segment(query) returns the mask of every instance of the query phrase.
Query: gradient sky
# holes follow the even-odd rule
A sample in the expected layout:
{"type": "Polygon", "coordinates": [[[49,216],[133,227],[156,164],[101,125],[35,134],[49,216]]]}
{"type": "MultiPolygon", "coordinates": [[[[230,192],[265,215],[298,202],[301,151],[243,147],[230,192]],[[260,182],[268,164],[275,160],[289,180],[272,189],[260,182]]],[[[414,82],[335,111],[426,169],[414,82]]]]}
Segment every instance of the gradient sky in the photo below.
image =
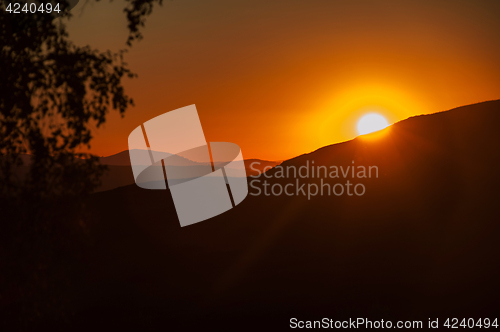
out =
{"type": "MultiPolygon", "coordinates": [[[[136,43],[127,55],[127,62],[140,77],[125,82],[128,93],[134,98],[136,105],[127,112],[124,119],[113,113],[104,127],[96,132],[91,151],[99,155],[110,155],[127,149],[127,139],[130,132],[141,123],[165,112],[196,103],[207,141],[231,141],[241,146],[244,157],[277,160],[285,159],[355,137],[357,119],[367,112],[376,111],[382,114],[392,123],[414,115],[431,113],[473,103],[500,98],[500,1],[484,0],[417,1],[397,0],[388,1],[344,0],[165,0],[163,7],[156,7],[146,24],[143,41],[136,43]]],[[[74,16],[68,24],[70,35],[78,45],[88,44],[102,50],[117,50],[125,46],[126,24],[121,0],[103,2],[82,2],[73,10],[74,16]]]]}

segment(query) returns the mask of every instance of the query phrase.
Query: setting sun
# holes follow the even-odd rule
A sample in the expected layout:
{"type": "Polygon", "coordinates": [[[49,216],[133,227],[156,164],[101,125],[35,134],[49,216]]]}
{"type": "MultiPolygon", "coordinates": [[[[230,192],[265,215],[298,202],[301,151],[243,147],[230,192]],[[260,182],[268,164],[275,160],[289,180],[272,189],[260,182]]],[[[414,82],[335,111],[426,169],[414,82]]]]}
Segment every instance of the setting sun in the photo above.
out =
{"type": "Polygon", "coordinates": [[[381,130],[385,128],[389,125],[387,121],[384,117],[379,114],[372,113],[363,116],[358,122],[357,127],[358,133],[361,135],[369,134],[370,133],[381,130]]]}

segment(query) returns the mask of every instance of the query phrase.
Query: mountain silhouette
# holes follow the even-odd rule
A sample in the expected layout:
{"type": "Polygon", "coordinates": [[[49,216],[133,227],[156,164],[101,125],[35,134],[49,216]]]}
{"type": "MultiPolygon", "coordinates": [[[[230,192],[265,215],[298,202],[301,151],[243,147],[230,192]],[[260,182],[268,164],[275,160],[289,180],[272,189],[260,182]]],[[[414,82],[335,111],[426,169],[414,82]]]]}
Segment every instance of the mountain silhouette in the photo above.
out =
{"type": "MultiPolygon", "coordinates": [[[[465,318],[495,318],[498,313],[500,267],[497,256],[500,251],[499,186],[500,139],[497,126],[500,121],[500,101],[490,101],[435,114],[413,117],[390,126],[383,132],[328,146],[286,161],[268,172],[268,176],[276,175],[280,168],[310,165],[348,167],[353,165],[378,166],[378,178],[330,178],[298,179],[304,183],[333,184],[348,181],[365,185],[365,195],[328,195],[309,197],[303,195],[253,196],[254,188],[242,203],[224,214],[184,228],[180,227],[169,191],[144,190],[132,185],[94,194],[86,202],[92,221],[88,226],[95,247],[88,259],[91,264],[88,275],[73,296],[78,299],[78,309],[70,324],[84,329],[95,325],[130,330],[138,328],[167,327],[174,330],[289,330],[289,319],[318,320],[327,317],[336,320],[363,318],[374,320],[422,320],[425,327],[428,319],[465,318]]],[[[248,179],[284,185],[297,179],[269,178],[260,177],[248,179]]]]}
{"type": "MultiPolygon", "coordinates": [[[[101,185],[97,188],[96,192],[105,191],[124,186],[130,185],[135,183],[132,171],[129,150],[125,150],[116,154],[104,157],[100,157],[100,163],[108,167],[101,179],[101,185]]],[[[249,159],[244,161],[247,175],[256,175],[275,166],[280,163],[273,161],[269,161],[257,159],[249,159]]],[[[170,168],[181,167],[184,171],[188,167],[196,168],[204,164],[190,160],[180,155],[171,155],[165,159],[165,166],[169,166],[170,168]]],[[[184,173],[191,173],[188,171],[184,173]]]]}
{"type": "MultiPolygon", "coordinates": [[[[100,163],[104,165],[115,166],[130,166],[131,162],[129,150],[125,150],[116,154],[105,157],[100,157],[100,163]]],[[[169,157],[165,159],[166,165],[175,166],[195,166],[200,164],[196,162],[179,155],[166,153],[162,153],[157,151],[152,151],[153,153],[162,154],[169,157]]],[[[140,149],[136,151],[141,151],[140,149]]]]}

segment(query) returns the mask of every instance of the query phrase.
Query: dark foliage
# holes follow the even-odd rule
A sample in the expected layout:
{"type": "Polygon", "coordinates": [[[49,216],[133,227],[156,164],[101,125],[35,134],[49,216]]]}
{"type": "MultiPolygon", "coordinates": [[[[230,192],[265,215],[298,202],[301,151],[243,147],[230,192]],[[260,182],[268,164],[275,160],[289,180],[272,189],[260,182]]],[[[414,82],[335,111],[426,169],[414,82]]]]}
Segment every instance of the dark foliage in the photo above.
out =
{"type": "Polygon", "coordinates": [[[124,42],[124,49],[115,53],[76,45],[71,41],[64,22],[71,18],[71,12],[64,11],[56,16],[42,12],[13,14],[6,11],[8,2],[0,1],[0,269],[2,273],[0,280],[0,323],[10,322],[19,328],[47,316],[66,315],[63,292],[70,274],[77,273],[71,266],[78,260],[87,241],[84,235],[85,223],[81,199],[94,190],[104,169],[96,156],[78,151],[90,146],[93,128],[98,128],[104,123],[110,111],[116,111],[123,115],[133,101],[123,88],[123,79],[136,77],[124,61],[124,55],[133,42],[142,37],[141,30],[155,3],[160,5],[162,0],[128,0],[124,12],[128,20],[129,36],[124,42]]]}

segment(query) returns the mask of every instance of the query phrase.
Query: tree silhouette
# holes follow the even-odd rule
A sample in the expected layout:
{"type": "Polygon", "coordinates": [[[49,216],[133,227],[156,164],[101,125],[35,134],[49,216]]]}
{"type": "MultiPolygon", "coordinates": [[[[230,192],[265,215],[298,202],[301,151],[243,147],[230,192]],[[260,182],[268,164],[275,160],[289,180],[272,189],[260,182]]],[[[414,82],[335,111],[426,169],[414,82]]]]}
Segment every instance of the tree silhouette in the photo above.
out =
{"type": "MultiPolygon", "coordinates": [[[[7,3],[1,2],[0,7],[0,155],[0,194],[3,199],[34,197],[61,196],[88,193],[98,184],[98,177],[102,170],[95,156],[75,152],[83,146],[90,146],[92,125],[98,127],[104,123],[110,110],[115,110],[123,114],[134,101],[125,93],[122,83],[124,77],[134,77],[123,58],[125,50],[116,53],[98,51],[86,46],[76,46],[70,40],[63,20],[71,17],[71,13],[65,10],[56,19],[54,15],[41,12],[14,14],[5,11],[7,3]],[[24,172],[18,171],[24,163],[28,171],[24,172]],[[23,158],[24,153],[31,155],[30,160],[23,158]]],[[[128,20],[129,35],[126,44],[130,47],[134,41],[142,37],[140,29],[144,25],[146,16],[150,14],[155,2],[161,4],[161,0],[129,0],[124,11],[128,20]]]]}
{"type": "MultiPolygon", "coordinates": [[[[136,77],[124,61],[124,54],[137,40],[142,38],[141,29],[154,6],[163,0],[126,0],[125,14],[127,18],[129,34],[124,43],[124,49],[116,53],[96,50],[88,46],[76,46],[70,39],[64,22],[71,18],[71,12],[64,10],[57,15],[44,12],[12,14],[7,11],[8,2],[0,1],[0,270],[7,271],[0,279],[0,310],[18,306],[14,321],[26,321],[58,309],[53,303],[63,303],[54,290],[67,280],[68,269],[61,267],[76,257],[71,251],[81,234],[81,210],[70,210],[98,185],[103,169],[95,155],[77,152],[83,147],[90,147],[92,136],[91,128],[102,126],[111,110],[123,115],[133,101],[124,90],[123,79],[136,77]]],[[[63,0],[52,0],[60,3],[63,9],[69,4],[63,0]]]]}

